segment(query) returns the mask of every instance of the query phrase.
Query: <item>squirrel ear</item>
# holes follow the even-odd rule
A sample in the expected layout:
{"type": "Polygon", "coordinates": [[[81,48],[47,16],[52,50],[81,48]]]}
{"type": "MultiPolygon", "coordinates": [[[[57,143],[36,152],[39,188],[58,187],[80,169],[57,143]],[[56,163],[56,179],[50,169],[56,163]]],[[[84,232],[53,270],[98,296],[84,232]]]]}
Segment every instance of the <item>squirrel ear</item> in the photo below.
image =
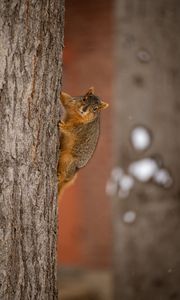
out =
{"type": "Polygon", "coordinates": [[[101,109],[105,109],[110,105],[108,103],[101,101],[99,108],[101,109]]]}
{"type": "Polygon", "coordinates": [[[88,91],[85,95],[86,96],[93,95],[95,91],[94,88],[95,87],[90,87],[88,91]]]}
{"type": "Polygon", "coordinates": [[[90,94],[94,94],[95,90],[94,87],[90,87],[88,93],[90,94]]]}
{"type": "Polygon", "coordinates": [[[60,94],[60,98],[62,102],[63,103],[65,103],[69,100],[73,98],[68,94],[63,92],[62,92],[60,94]]]}

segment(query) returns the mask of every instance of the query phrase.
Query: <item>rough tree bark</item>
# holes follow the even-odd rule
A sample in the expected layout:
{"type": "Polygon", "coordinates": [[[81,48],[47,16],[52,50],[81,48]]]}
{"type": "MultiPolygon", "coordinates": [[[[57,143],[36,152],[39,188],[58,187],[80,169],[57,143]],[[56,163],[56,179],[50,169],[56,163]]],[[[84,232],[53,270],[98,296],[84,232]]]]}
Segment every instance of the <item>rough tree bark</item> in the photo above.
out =
{"type": "Polygon", "coordinates": [[[58,122],[60,117],[59,96],[61,86],[63,33],[64,23],[64,0],[38,1],[31,0],[25,1],[14,0],[10,1],[2,0],[0,4],[0,60],[1,64],[0,73],[0,119],[1,123],[0,136],[0,219],[1,223],[0,236],[2,240],[1,247],[0,276],[1,286],[0,299],[19,299],[57,299],[56,268],[57,214],[57,179],[56,175],[59,150],[58,122]]]}
{"type": "Polygon", "coordinates": [[[119,156],[119,163],[127,172],[130,162],[145,157],[149,157],[154,154],[162,159],[164,164],[171,172],[174,183],[170,190],[157,186],[153,182],[145,183],[136,183],[130,195],[126,199],[118,198],[114,199],[115,257],[115,299],[130,300],[180,299],[180,287],[179,283],[180,275],[180,165],[179,155],[180,151],[180,141],[179,137],[180,127],[180,46],[179,32],[180,24],[180,3],[176,0],[159,0],[155,1],[147,0],[117,0],[116,4],[118,41],[117,46],[117,72],[118,77],[116,95],[117,100],[116,107],[116,132],[117,152],[119,156]],[[129,142],[130,131],[134,126],[140,124],[145,125],[153,132],[153,145],[144,153],[138,153],[134,150],[129,142]],[[136,215],[133,222],[125,223],[124,214],[128,211],[133,211],[136,215]]]}

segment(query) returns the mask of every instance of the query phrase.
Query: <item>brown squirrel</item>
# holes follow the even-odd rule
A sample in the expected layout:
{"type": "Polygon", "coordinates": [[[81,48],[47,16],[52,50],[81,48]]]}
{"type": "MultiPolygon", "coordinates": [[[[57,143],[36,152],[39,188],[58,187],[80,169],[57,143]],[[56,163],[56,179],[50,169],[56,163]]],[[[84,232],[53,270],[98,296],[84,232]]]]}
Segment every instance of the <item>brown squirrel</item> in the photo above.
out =
{"type": "Polygon", "coordinates": [[[66,113],[64,120],[59,123],[61,137],[60,140],[60,156],[58,166],[58,192],[60,193],[64,187],[64,186],[73,181],[78,170],[86,165],[91,158],[94,152],[99,138],[100,128],[100,111],[108,107],[108,104],[100,100],[100,98],[94,94],[94,89],[92,86],[84,96],[73,97],[63,92],[61,94],[60,98],[66,113]]]}

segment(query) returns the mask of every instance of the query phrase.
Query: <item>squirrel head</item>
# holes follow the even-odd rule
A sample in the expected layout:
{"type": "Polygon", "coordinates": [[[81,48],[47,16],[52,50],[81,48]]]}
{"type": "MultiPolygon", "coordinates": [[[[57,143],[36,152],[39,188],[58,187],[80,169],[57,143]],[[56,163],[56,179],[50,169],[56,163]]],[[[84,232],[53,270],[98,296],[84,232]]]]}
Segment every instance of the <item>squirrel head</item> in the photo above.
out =
{"type": "Polygon", "coordinates": [[[100,98],[94,94],[94,89],[92,86],[84,96],[81,96],[73,97],[63,92],[61,94],[61,101],[66,110],[67,114],[79,117],[79,119],[85,122],[89,122],[97,118],[101,110],[106,108],[110,105],[100,100],[100,98]]]}

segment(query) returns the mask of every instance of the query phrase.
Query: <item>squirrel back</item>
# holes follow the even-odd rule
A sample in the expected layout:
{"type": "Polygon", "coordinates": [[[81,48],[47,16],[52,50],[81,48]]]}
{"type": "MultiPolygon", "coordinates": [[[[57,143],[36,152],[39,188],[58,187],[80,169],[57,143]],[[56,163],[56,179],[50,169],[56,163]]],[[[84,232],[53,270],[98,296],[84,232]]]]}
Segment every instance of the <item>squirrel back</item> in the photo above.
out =
{"type": "Polygon", "coordinates": [[[63,186],[73,179],[75,175],[78,170],[86,165],[91,158],[94,152],[99,138],[100,128],[100,111],[108,106],[108,104],[100,100],[98,96],[94,95],[94,89],[90,88],[88,92],[83,96],[76,97],[72,97],[65,93],[61,93],[61,101],[65,109],[66,116],[64,120],[60,122],[61,137],[60,146],[60,157],[58,167],[59,191],[61,191],[63,186]]]}
{"type": "Polygon", "coordinates": [[[97,116],[97,118],[91,122],[79,125],[74,128],[73,132],[77,138],[72,149],[72,154],[76,159],[78,169],[79,168],[81,168],[85,166],[92,156],[94,152],[99,138],[100,126],[100,116],[97,116]]]}

